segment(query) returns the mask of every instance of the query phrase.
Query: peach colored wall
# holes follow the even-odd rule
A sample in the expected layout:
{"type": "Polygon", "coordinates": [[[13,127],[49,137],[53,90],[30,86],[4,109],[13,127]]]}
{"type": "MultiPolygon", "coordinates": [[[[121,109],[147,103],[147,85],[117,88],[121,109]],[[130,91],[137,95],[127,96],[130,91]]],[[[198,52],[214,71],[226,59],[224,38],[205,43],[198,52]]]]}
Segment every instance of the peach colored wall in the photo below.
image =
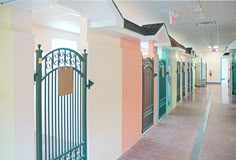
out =
{"type": "Polygon", "coordinates": [[[123,38],[121,38],[121,47],[123,51],[122,56],[122,112],[122,150],[123,154],[126,151],[139,140],[141,136],[142,118],[142,55],[140,49],[140,41],[138,40],[131,40],[123,38]]]}

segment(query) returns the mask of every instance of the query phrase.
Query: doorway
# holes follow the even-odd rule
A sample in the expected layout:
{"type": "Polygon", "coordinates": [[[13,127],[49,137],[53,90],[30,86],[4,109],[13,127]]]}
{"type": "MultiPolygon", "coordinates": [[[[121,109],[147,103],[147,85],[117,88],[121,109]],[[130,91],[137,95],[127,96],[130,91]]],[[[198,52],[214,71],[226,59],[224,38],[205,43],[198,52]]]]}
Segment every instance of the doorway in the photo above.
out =
{"type": "Polygon", "coordinates": [[[166,61],[164,60],[159,60],[159,119],[161,119],[166,113],[166,108],[167,104],[166,97],[166,61]]]}
{"type": "Polygon", "coordinates": [[[154,62],[153,59],[148,58],[144,58],[146,59],[143,59],[143,94],[142,118],[142,133],[143,133],[153,125],[154,111],[154,88],[153,90],[154,84],[154,71],[153,66],[154,62]]]}

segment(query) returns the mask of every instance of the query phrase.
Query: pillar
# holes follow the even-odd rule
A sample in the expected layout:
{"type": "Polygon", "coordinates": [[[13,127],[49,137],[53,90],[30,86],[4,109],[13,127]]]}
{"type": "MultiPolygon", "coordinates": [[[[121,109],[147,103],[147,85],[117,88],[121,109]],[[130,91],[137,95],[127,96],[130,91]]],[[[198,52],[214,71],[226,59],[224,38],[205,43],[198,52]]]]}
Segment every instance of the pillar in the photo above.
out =
{"type": "Polygon", "coordinates": [[[27,160],[31,160],[35,159],[34,148],[34,105],[33,74],[34,62],[33,39],[31,31],[32,26],[31,21],[32,17],[30,12],[26,12],[1,6],[0,7],[0,13],[1,17],[0,22],[0,52],[1,50],[0,59],[0,159],[9,160],[22,159],[27,160]]]}
{"type": "Polygon", "coordinates": [[[87,19],[81,16],[81,22],[80,45],[82,50],[84,48],[88,50],[88,59],[87,63],[88,69],[88,73],[87,77],[95,82],[93,86],[88,92],[87,101],[87,121],[88,153],[88,160],[113,160],[117,159],[121,155],[122,143],[122,50],[120,47],[120,40],[118,37],[114,37],[107,35],[100,31],[88,28],[88,23],[87,19]]]}

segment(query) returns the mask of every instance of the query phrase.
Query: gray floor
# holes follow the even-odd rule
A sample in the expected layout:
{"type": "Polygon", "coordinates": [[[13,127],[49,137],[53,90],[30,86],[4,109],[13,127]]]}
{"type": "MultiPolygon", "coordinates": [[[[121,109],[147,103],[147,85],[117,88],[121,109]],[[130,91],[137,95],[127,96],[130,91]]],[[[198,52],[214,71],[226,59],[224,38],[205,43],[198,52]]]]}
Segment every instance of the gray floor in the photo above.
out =
{"type": "Polygon", "coordinates": [[[197,155],[197,159],[204,160],[236,160],[236,98],[228,94],[227,86],[215,85],[208,85],[208,88],[196,88],[193,94],[186,96],[181,103],[156,126],[155,126],[146,133],[143,136],[137,143],[119,158],[118,160],[190,160],[193,153],[197,155]],[[208,117],[204,120],[204,114],[209,102],[211,104],[208,117]],[[206,129],[203,134],[199,133],[203,125],[202,121],[206,121],[206,129]],[[202,139],[202,143],[195,143],[199,134],[202,139]],[[197,145],[200,146],[199,152],[193,148],[197,145]],[[212,99],[209,99],[210,95],[212,95],[212,99]]]}

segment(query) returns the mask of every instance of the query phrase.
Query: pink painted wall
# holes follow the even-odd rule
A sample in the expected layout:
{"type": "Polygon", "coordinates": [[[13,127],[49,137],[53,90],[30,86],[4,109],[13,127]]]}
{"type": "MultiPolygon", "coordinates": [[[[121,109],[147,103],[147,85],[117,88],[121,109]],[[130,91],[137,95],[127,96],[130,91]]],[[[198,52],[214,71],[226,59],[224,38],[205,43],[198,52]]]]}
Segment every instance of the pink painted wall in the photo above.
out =
{"type": "Polygon", "coordinates": [[[139,140],[141,136],[142,118],[142,55],[140,49],[140,40],[132,40],[124,38],[121,38],[122,58],[122,150],[123,154],[126,151],[139,140]]]}

